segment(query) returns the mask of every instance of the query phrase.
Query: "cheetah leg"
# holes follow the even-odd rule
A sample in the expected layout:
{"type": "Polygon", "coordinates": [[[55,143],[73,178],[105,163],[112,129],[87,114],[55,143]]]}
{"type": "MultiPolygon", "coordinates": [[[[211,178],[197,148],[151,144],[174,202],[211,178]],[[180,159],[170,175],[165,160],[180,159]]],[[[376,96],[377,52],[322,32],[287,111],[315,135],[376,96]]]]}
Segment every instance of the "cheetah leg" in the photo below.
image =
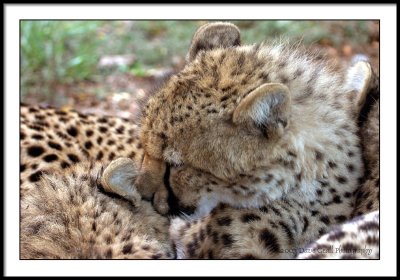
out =
{"type": "Polygon", "coordinates": [[[104,171],[102,177],[102,183],[106,191],[117,194],[123,197],[134,204],[135,206],[139,206],[141,200],[141,196],[134,185],[134,182],[138,174],[138,169],[134,161],[128,158],[118,158],[110,163],[104,171]]]}

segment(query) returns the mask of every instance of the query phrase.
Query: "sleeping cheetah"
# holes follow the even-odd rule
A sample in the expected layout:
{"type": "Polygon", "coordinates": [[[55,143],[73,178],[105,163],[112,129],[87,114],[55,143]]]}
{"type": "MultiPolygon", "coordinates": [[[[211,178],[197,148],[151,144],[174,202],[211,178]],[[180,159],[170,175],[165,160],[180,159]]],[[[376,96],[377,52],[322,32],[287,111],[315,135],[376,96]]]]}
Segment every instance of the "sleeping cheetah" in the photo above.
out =
{"type": "Polygon", "coordinates": [[[159,215],[148,201],[127,201],[122,197],[106,193],[101,182],[104,167],[116,157],[125,156],[140,162],[143,154],[137,133],[137,126],[131,120],[105,116],[85,115],[76,112],[22,105],[21,110],[21,227],[21,259],[44,259],[91,259],[130,258],[143,259],[174,258],[174,252],[168,234],[169,218],[159,215]]]}
{"type": "Polygon", "coordinates": [[[180,73],[172,77],[149,102],[142,119],[140,140],[135,136],[137,127],[127,120],[89,116],[49,109],[22,108],[21,209],[22,258],[103,258],[136,257],[172,258],[172,245],[167,237],[168,219],[148,208],[148,201],[134,201],[134,206],[105,194],[98,179],[104,167],[114,158],[127,157],[133,160],[131,183],[146,200],[152,200],[157,211],[163,214],[182,209],[196,211],[196,215],[187,220],[173,219],[170,231],[179,258],[294,258],[293,246],[302,246],[326,232],[330,226],[348,220],[354,205],[354,192],[363,169],[355,124],[372,73],[367,63],[357,63],[347,71],[297,49],[283,45],[240,46],[239,30],[234,25],[217,23],[204,26],[195,33],[187,59],[188,64],[180,73]],[[51,208],[40,207],[51,199],[56,210],[48,222],[44,219],[33,222],[39,214],[50,215],[51,208]],[[72,211],[62,202],[69,199],[74,206],[72,211]],[[55,237],[62,232],[67,240],[62,242],[55,237]],[[156,227],[154,232],[146,233],[146,222],[148,228],[156,227]],[[143,219],[143,215],[155,218],[152,222],[143,219]],[[140,244],[141,237],[149,244],[140,244]],[[98,211],[90,211],[99,204],[98,211]],[[131,213],[127,209],[138,209],[131,213]],[[75,198],[83,195],[85,199],[75,198]]]}
{"type": "Polygon", "coordinates": [[[170,232],[177,248],[178,258],[211,258],[286,258],[295,256],[294,247],[300,247],[326,232],[331,226],[349,220],[353,211],[355,199],[354,194],[363,175],[363,166],[359,139],[357,135],[357,119],[363,105],[373,73],[368,63],[359,61],[347,69],[315,56],[304,50],[283,44],[240,45],[240,33],[235,25],[223,23],[213,23],[200,28],[193,37],[186,67],[169,81],[147,104],[141,126],[141,139],[144,149],[144,159],[136,185],[144,196],[155,196],[161,210],[166,213],[168,192],[163,183],[166,174],[170,173],[169,188],[183,207],[196,209],[195,214],[187,219],[178,218],[172,221],[170,232]]]}

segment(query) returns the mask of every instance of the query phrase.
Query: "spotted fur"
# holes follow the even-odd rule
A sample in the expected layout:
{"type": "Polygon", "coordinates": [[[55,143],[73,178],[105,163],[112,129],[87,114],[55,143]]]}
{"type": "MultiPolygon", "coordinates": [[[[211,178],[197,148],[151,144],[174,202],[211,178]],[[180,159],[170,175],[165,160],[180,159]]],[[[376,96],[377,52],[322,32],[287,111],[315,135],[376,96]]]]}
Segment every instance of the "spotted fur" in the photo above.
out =
{"type": "Polygon", "coordinates": [[[121,156],[130,157],[140,162],[143,153],[137,137],[137,126],[130,121],[118,118],[80,114],[74,111],[67,111],[23,105],[21,109],[21,259],[101,259],[130,258],[143,259],[174,258],[174,253],[168,234],[169,219],[158,214],[149,202],[141,201],[140,204],[134,205],[120,197],[105,192],[100,182],[103,169],[113,159],[121,156]]]}
{"type": "Polygon", "coordinates": [[[172,258],[171,241],[178,258],[293,258],[297,255],[290,248],[304,246],[329,231],[330,227],[350,220],[355,205],[358,182],[364,173],[357,124],[359,84],[348,83],[349,75],[363,80],[365,67],[352,66],[349,71],[296,46],[275,43],[241,47],[238,30],[235,26],[218,23],[198,30],[194,37],[185,68],[169,80],[148,103],[141,122],[141,131],[129,120],[80,114],[76,112],[22,106],[21,111],[21,240],[21,258],[172,258]],[[104,166],[117,157],[130,157],[142,167],[134,185],[146,200],[152,199],[157,211],[165,215],[171,207],[171,197],[175,198],[176,208],[196,210],[196,215],[172,220],[167,241],[168,220],[152,210],[145,200],[136,206],[104,192],[98,180],[104,166]],[[215,35],[212,42],[200,42],[221,31],[224,39],[220,42],[215,35]],[[64,237],[62,242],[55,237],[60,234],[64,237]],[[155,231],[145,232],[154,227],[155,231]]]}
{"type": "Polygon", "coordinates": [[[379,211],[375,211],[368,214],[362,215],[342,225],[333,228],[329,233],[324,235],[314,242],[304,248],[298,248],[297,252],[301,254],[297,255],[297,259],[379,259],[380,255],[379,238],[379,211]]]}

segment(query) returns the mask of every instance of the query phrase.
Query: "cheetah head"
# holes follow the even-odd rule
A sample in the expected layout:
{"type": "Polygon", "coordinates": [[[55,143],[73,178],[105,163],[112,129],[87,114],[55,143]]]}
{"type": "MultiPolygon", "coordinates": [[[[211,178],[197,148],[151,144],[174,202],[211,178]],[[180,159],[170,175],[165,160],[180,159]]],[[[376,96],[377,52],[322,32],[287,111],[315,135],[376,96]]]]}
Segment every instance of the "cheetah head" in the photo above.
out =
{"type": "Polygon", "coordinates": [[[228,181],[235,180],[239,174],[245,174],[263,164],[263,160],[274,151],[270,150],[290,126],[290,97],[288,88],[281,83],[273,83],[268,80],[268,75],[253,70],[264,64],[256,48],[240,45],[240,32],[235,25],[227,23],[213,23],[202,26],[194,35],[187,57],[187,65],[180,73],[172,77],[167,83],[149,102],[145,110],[142,122],[141,140],[144,145],[145,155],[142,167],[146,188],[151,192],[149,185],[156,185],[162,183],[162,175],[165,171],[164,163],[166,162],[174,166],[185,166],[211,175],[221,180],[228,181]]]}
{"type": "MultiPolygon", "coordinates": [[[[168,82],[150,99],[145,109],[141,124],[141,139],[145,153],[137,183],[139,190],[143,196],[151,197],[164,182],[167,166],[175,166],[175,172],[183,171],[181,182],[194,186],[200,186],[202,181],[198,179],[203,175],[219,185],[228,184],[239,181],[241,177],[253,174],[255,170],[266,169],[277,161],[282,160],[282,156],[293,143],[294,135],[303,129],[299,123],[299,119],[304,117],[303,123],[313,116],[305,114],[299,108],[294,112],[292,89],[298,85],[292,82],[291,87],[286,86],[291,82],[289,77],[282,75],[276,75],[280,68],[288,67],[278,48],[269,49],[267,54],[260,45],[242,46],[240,42],[240,31],[235,25],[228,23],[211,23],[200,27],[194,35],[186,58],[187,64],[183,70],[170,78],[168,82]],[[193,183],[193,176],[199,181],[193,183]]],[[[292,75],[303,75],[304,79],[315,79],[312,75],[306,76],[307,69],[298,66],[292,75]]],[[[360,70],[356,70],[351,73],[359,80],[359,72],[365,71],[362,66],[360,70]]],[[[307,93],[307,88],[299,83],[298,92],[307,93]]],[[[360,87],[364,85],[364,75],[362,80],[360,87]]],[[[290,49],[285,53],[290,55],[290,49]]]]}

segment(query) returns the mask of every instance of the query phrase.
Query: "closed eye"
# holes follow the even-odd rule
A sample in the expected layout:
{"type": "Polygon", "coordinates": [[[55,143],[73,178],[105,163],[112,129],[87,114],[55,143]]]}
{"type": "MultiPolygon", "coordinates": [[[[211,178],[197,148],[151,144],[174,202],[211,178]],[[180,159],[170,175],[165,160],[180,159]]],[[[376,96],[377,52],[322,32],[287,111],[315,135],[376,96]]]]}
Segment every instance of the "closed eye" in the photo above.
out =
{"type": "Polygon", "coordinates": [[[168,161],[166,162],[167,166],[174,167],[180,167],[184,165],[184,164],[183,162],[179,162],[179,163],[171,161],[168,161]]]}

